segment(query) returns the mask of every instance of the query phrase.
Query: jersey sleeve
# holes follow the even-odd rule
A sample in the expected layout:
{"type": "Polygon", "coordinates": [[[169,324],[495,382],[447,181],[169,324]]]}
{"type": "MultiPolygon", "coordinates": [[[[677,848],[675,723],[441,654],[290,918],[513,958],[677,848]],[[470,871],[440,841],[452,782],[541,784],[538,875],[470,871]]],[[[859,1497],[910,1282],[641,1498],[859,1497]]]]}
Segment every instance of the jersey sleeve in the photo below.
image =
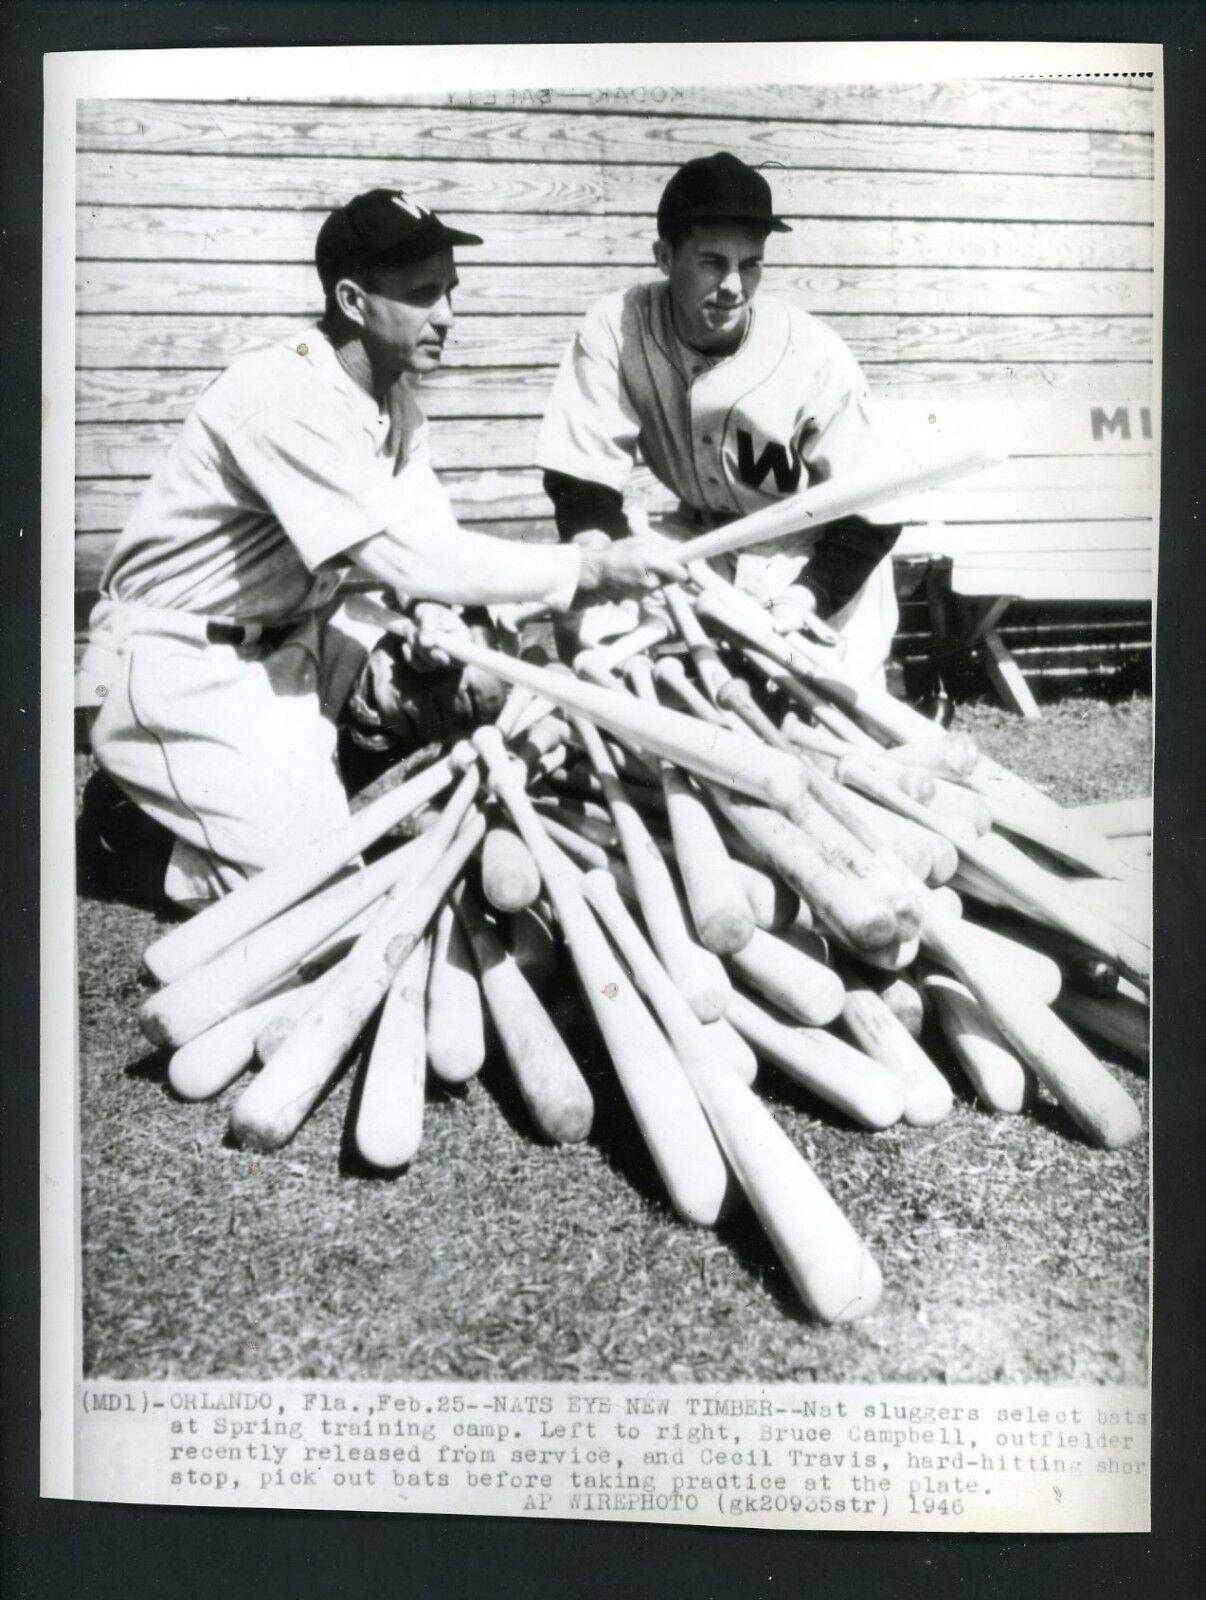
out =
{"type": "Polygon", "coordinates": [[[539,467],[623,492],[633,468],[641,425],[624,388],[620,364],[619,303],[608,299],[589,311],[561,362],[539,433],[537,459],[539,467]]]}
{"type": "Polygon", "coordinates": [[[226,436],[225,447],[242,479],[273,513],[305,565],[312,571],[349,547],[385,529],[396,517],[409,488],[431,499],[430,487],[420,471],[408,487],[373,450],[367,437],[345,422],[334,407],[317,405],[271,406],[257,410],[226,436]]]}

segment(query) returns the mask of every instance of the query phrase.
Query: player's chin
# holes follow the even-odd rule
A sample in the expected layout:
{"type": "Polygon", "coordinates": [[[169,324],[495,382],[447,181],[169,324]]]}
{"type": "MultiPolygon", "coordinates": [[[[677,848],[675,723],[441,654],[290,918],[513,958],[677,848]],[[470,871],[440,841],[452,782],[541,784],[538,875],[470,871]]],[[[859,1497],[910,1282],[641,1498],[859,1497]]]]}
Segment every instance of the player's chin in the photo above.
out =
{"type": "Polygon", "coordinates": [[[411,371],[419,374],[433,371],[442,364],[443,344],[434,343],[416,346],[411,355],[409,366],[411,371]]]}

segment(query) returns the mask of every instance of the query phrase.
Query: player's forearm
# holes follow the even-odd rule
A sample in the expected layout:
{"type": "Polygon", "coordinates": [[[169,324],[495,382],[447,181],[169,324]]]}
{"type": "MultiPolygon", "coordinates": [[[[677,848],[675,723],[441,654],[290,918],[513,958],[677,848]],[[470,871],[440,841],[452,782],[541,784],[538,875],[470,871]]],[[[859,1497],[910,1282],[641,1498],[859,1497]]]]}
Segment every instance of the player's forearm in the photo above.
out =
{"type": "Polygon", "coordinates": [[[553,504],[555,522],[560,540],[567,541],[585,530],[600,529],[613,538],[625,538],[630,530],[625,516],[622,493],[606,485],[552,470],[546,470],[543,476],[544,490],[553,504]]]}
{"type": "Polygon", "coordinates": [[[391,533],[378,534],[347,551],[348,556],[363,573],[414,600],[429,600],[448,605],[482,605],[538,602],[562,609],[571,603],[581,575],[581,555],[573,546],[528,545],[458,528],[441,532],[438,540],[420,542],[391,533]]]}
{"type": "Polygon", "coordinates": [[[899,538],[901,527],[875,525],[857,517],[850,517],[828,527],[817,540],[807,567],[798,581],[810,589],[816,597],[818,616],[828,619],[842,609],[864,584],[878,564],[888,556],[899,538]]]}

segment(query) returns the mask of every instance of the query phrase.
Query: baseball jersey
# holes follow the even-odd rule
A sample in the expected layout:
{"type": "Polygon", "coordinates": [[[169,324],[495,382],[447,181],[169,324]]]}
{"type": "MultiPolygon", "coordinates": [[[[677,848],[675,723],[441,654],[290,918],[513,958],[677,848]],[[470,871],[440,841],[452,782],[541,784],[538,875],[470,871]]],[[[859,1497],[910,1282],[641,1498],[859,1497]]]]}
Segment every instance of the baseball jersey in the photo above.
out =
{"type": "MultiPolygon", "coordinates": [[[[753,512],[785,496],[865,464],[881,447],[869,407],[865,380],[852,354],[837,334],[793,302],[762,293],[751,304],[745,335],[737,350],[717,360],[687,346],[674,333],[668,283],[656,280],[605,297],[587,313],[560,366],[539,436],[538,459],[543,469],[624,491],[639,455],[696,520],[706,524],[753,512]]],[[[772,595],[800,575],[816,534],[792,535],[739,558],[737,578],[744,586],[772,595]]]]}
{"type": "Polygon", "coordinates": [[[517,545],[460,528],[431,464],[428,423],[405,379],[394,384],[381,405],[344,370],[322,329],[317,328],[240,358],[208,387],[183,425],[169,454],[146,488],[107,565],[100,591],[108,598],[226,618],[267,622],[296,617],[324,606],[341,582],[348,547],[387,531],[428,577],[455,574],[463,603],[538,599],[567,606],[577,585],[580,558],[570,549],[517,545]]]}

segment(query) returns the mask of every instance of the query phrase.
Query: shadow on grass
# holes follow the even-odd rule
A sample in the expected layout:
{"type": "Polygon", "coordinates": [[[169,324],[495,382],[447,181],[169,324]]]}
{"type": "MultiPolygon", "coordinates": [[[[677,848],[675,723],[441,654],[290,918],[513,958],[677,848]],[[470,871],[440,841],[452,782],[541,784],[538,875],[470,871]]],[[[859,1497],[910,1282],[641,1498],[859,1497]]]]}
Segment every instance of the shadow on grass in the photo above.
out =
{"type": "Polygon", "coordinates": [[[164,1046],[149,1050],[123,1067],[123,1075],[133,1081],[155,1082],[161,1084],[173,1100],[179,1098],[171,1093],[167,1080],[168,1067],[172,1052],[164,1046]]]}

